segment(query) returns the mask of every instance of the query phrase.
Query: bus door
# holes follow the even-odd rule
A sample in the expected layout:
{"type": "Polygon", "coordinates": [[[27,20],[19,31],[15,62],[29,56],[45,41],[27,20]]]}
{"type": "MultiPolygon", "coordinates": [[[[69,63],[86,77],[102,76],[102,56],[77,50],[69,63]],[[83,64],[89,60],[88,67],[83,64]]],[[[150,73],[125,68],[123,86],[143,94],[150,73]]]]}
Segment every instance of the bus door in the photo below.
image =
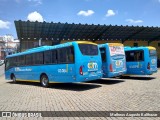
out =
{"type": "Polygon", "coordinates": [[[106,70],[108,70],[107,67],[107,61],[106,57],[107,59],[106,49],[106,48],[104,47],[100,48],[102,62],[102,70],[104,77],[108,71],[106,70]]]}
{"type": "Polygon", "coordinates": [[[126,65],[125,56],[124,47],[122,46],[109,46],[110,56],[110,61],[109,68],[110,72],[114,72],[119,73],[125,70],[126,68],[125,69],[126,65]]]}
{"type": "Polygon", "coordinates": [[[146,67],[145,66],[144,50],[133,50],[129,51],[126,51],[126,55],[127,67],[127,74],[132,74],[141,75],[145,74],[146,67]]]}
{"type": "Polygon", "coordinates": [[[150,70],[153,71],[157,71],[157,55],[156,50],[154,50],[150,49],[149,52],[149,62],[147,68],[148,66],[148,70],[150,66],[150,70]],[[149,63],[150,63],[150,64],[149,65],[149,63]]]}

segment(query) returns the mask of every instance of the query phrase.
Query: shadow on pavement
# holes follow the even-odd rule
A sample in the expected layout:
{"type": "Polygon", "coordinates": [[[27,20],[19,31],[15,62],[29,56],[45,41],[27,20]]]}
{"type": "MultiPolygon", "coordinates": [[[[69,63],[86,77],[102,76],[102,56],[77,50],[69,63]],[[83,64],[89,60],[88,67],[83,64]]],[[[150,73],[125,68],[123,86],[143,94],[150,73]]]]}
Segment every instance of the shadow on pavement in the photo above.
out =
{"type": "Polygon", "coordinates": [[[116,84],[123,82],[125,82],[123,80],[111,79],[100,79],[96,80],[88,82],[88,83],[92,83],[105,84],[109,85],[116,84]]]}
{"type": "MultiPolygon", "coordinates": [[[[75,91],[83,91],[97,88],[101,87],[101,85],[89,84],[85,83],[87,84],[83,83],[50,83],[49,87],[47,88],[54,89],[68,90],[75,91]]],[[[7,83],[13,84],[28,85],[40,87],[42,87],[40,83],[30,82],[20,82],[18,81],[17,83],[13,83],[12,81],[7,83]]]]}
{"type": "Polygon", "coordinates": [[[6,83],[15,84],[28,85],[36,86],[40,86],[41,84],[37,82],[27,82],[23,81],[25,82],[19,81],[18,81],[15,83],[14,83],[11,81],[10,81],[6,83]]]}
{"type": "Polygon", "coordinates": [[[156,79],[155,77],[151,77],[145,76],[147,77],[142,76],[144,77],[140,76],[125,76],[120,79],[124,79],[137,80],[141,80],[145,81],[146,79],[146,81],[156,79]]]}
{"type": "Polygon", "coordinates": [[[91,84],[79,83],[54,83],[56,84],[51,84],[49,88],[56,89],[70,90],[73,91],[82,91],[98,88],[102,86],[100,85],[91,84]]]}

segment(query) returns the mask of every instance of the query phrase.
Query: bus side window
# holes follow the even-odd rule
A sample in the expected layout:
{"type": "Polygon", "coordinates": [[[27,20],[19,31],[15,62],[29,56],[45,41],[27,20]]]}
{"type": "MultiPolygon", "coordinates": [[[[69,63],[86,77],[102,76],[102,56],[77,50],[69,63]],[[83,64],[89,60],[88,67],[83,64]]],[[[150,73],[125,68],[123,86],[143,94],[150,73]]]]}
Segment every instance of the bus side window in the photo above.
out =
{"type": "Polygon", "coordinates": [[[144,52],[142,51],[137,51],[137,61],[144,61],[144,52]]]}
{"type": "Polygon", "coordinates": [[[19,56],[13,58],[15,58],[15,66],[19,66],[19,56]]]}
{"type": "Polygon", "coordinates": [[[52,63],[55,63],[53,64],[57,63],[57,50],[53,50],[52,53],[52,63]]]}
{"type": "Polygon", "coordinates": [[[18,61],[20,66],[26,65],[25,64],[25,56],[23,55],[21,56],[19,56],[19,61],[18,61]]]}
{"type": "Polygon", "coordinates": [[[9,59],[9,64],[10,68],[12,66],[14,66],[14,62],[15,62],[13,58],[9,58],[8,61],[9,59]]]}
{"type": "Polygon", "coordinates": [[[56,64],[57,62],[57,50],[48,50],[44,52],[44,64],[56,64]]]}
{"type": "Polygon", "coordinates": [[[67,49],[65,48],[61,48],[59,49],[58,50],[58,62],[61,63],[67,63],[68,59],[67,58],[67,49]]]}
{"type": "Polygon", "coordinates": [[[67,47],[65,48],[61,48],[57,50],[58,52],[57,51],[58,55],[58,63],[73,63],[74,61],[74,52],[73,47],[67,47]]]}
{"type": "Polygon", "coordinates": [[[9,59],[11,59],[11,66],[14,67],[12,66],[17,66],[17,57],[13,57],[9,59]]]}
{"type": "Polygon", "coordinates": [[[75,60],[75,56],[74,47],[71,47],[71,60],[74,64],[75,60]]]}
{"type": "Polygon", "coordinates": [[[37,52],[39,53],[34,53],[32,57],[33,57],[34,63],[34,64],[38,65],[39,64],[43,64],[43,52],[37,52]]]}
{"type": "Polygon", "coordinates": [[[67,50],[67,55],[68,59],[67,62],[72,63],[74,63],[74,48],[72,47],[68,47],[67,50]]]}
{"type": "Polygon", "coordinates": [[[32,54],[28,54],[30,55],[26,55],[26,65],[32,65],[33,63],[32,54]]]}
{"type": "Polygon", "coordinates": [[[44,52],[44,64],[51,64],[52,62],[52,51],[48,50],[44,52]]]}

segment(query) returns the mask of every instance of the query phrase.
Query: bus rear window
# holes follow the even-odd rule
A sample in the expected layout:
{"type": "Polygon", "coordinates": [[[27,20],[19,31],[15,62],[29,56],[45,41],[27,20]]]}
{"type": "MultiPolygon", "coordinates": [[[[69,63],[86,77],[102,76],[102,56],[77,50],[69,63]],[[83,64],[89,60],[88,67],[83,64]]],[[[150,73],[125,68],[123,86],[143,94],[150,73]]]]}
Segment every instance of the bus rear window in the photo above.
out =
{"type": "Polygon", "coordinates": [[[144,51],[142,50],[135,50],[131,51],[127,51],[125,52],[126,54],[126,60],[127,62],[131,62],[144,61],[144,51]]]}
{"type": "Polygon", "coordinates": [[[156,50],[149,50],[149,55],[152,56],[157,56],[156,50]]]}
{"type": "Polygon", "coordinates": [[[79,44],[79,46],[80,50],[83,55],[98,55],[98,46],[97,45],[89,44],[79,44]]]}

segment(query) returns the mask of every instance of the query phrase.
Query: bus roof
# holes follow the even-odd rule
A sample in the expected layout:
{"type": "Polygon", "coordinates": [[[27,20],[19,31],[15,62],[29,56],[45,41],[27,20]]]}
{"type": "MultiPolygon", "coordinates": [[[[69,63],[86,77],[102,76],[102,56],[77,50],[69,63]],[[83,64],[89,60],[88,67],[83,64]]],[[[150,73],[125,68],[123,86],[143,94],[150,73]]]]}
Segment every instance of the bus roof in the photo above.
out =
{"type": "Polygon", "coordinates": [[[108,43],[109,46],[123,46],[123,44],[121,43],[108,43]]]}
{"type": "Polygon", "coordinates": [[[135,47],[125,46],[124,49],[127,50],[140,50],[148,48],[149,50],[153,49],[151,50],[156,50],[154,47],[150,46],[143,46],[135,47]]]}
{"type": "Polygon", "coordinates": [[[112,46],[123,46],[123,44],[121,43],[107,43],[103,44],[100,44],[97,46],[102,47],[103,47],[107,45],[112,46]]]}
{"type": "Polygon", "coordinates": [[[98,44],[88,41],[76,41],[77,43],[84,44],[91,44],[96,45],[98,44]]]}
{"type": "Polygon", "coordinates": [[[148,46],[148,49],[151,50],[156,50],[156,48],[151,46],[148,46]]]}
{"type": "Polygon", "coordinates": [[[79,43],[77,44],[81,43],[84,44],[82,43],[87,44],[91,44],[98,45],[96,44],[91,42],[85,41],[75,41],[73,42],[69,42],[56,45],[52,46],[43,46],[29,49],[23,52],[17,53],[10,55],[9,55],[5,58],[12,57],[22,55],[24,55],[32,53],[40,52],[45,50],[49,50],[59,48],[70,46],[71,46],[75,43],[79,43]]]}

